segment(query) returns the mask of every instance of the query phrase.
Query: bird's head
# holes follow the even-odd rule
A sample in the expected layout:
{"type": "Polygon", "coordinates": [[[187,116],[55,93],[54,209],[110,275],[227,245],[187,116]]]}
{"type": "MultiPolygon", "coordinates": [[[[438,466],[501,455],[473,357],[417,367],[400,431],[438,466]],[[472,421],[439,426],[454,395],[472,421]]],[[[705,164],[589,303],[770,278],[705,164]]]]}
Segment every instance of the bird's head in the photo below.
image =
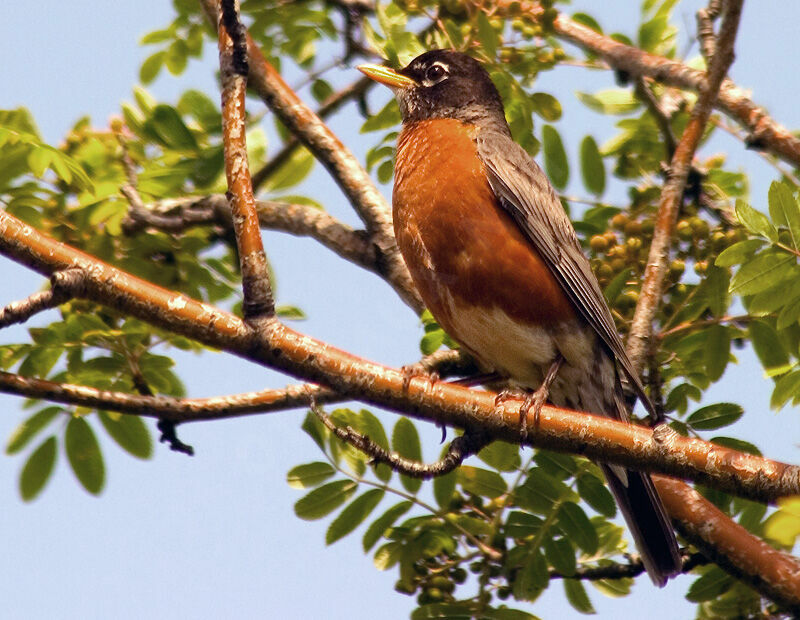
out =
{"type": "Polygon", "coordinates": [[[506,127],[503,105],[499,94],[489,75],[479,62],[466,54],[445,50],[432,50],[417,57],[401,70],[395,70],[381,65],[362,65],[357,68],[370,78],[391,88],[397,97],[404,123],[439,118],[450,118],[473,124],[499,124],[506,127]]]}

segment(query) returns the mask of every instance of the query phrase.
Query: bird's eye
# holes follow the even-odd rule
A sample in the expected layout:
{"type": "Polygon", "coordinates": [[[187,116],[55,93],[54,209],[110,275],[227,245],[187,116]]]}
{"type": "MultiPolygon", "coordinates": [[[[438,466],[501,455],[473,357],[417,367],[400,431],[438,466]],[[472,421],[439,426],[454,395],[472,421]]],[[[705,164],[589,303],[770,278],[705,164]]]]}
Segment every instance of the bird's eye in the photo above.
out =
{"type": "Polygon", "coordinates": [[[425,74],[426,79],[432,82],[437,82],[443,78],[447,72],[443,66],[439,64],[435,64],[428,68],[425,74]]]}

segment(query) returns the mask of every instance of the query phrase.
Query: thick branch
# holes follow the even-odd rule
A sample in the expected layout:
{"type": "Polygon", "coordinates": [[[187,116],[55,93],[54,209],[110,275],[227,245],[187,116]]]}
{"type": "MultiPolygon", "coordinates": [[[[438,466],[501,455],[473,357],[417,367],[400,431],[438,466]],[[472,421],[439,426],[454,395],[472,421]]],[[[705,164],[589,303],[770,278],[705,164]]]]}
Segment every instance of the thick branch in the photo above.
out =
{"type": "MultiPolygon", "coordinates": [[[[269,63],[253,40],[248,35],[248,48],[250,67],[249,83],[279,119],[315,156],[328,170],[364,222],[373,244],[377,247],[380,257],[380,271],[391,282],[405,303],[420,313],[424,307],[396,245],[393,232],[390,208],[366,172],[352,154],[310,108],[302,102],[274,68],[269,63]]],[[[215,0],[202,0],[202,4],[213,25],[217,23],[216,4],[215,0]]]]}
{"type": "Polygon", "coordinates": [[[630,329],[627,350],[635,371],[640,375],[644,366],[655,317],[662,298],[664,281],[668,265],[671,243],[693,157],[698,146],[722,81],[733,60],[733,48],[741,14],[742,0],[728,0],[715,52],[709,68],[707,81],[693,109],[688,123],[675,150],[670,166],[669,175],[662,192],[650,251],[639,298],[630,329]]]}
{"type": "MultiPolygon", "coordinates": [[[[263,365],[273,367],[309,381],[324,384],[344,395],[442,424],[466,428],[477,428],[494,438],[518,442],[521,400],[505,400],[501,409],[495,406],[495,395],[414,376],[410,381],[403,373],[358,358],[288,328],[275,319],[263,322],[258,332],[233,315],[146,282],[50,238],[5,212],[0,210],[0,252],[44,275],[68,268],[81,269],[86,275],[79,294],[99,303],[113,307],[152,324],[263,365]]],[[[792,467],[682,437],[661,426],[656,432],[605,418],[544,405],[536,418],[532,413],[526,417],[527,445],[581,453],[593,459],[697,479],[749,497],[771,499],[800,492],[800,470],[792,467]],[[708,470],[699,472],[695,466],[703,464],[708,470]]],[[[758,542],[753,536],[744,533],[737,550],[758,542]]],[[[794,590],[793,604],[800,605],[800,586],[794,590]]],[[[671,502],[670,489],[665,487],[661,496],[671,502]]],[[[688,518],[693,527],[702,527],[703,521],[688,518]]],[[[751,566],[743,561],[741,570],[750,574],[751,566]]]]}
{"type": "MultiPolygon", "coordinates": [[[[408,378],[406,374],[354,356],[291,329],[273,319],[257,331],[233,315],[144,281],[43,235],[6,212],[0,212],[0,252],[44,274],[69,268],[81,269],[85,278],[76,294],[127,313],[159,327],[312,382],[323,384],[346,396],[399,411],[426,420],[462,428],[479,428],[498,440],[519,441],[520,400],[506,400],[501,409],[495,406],[495,395],[421,377],[408,378]]],[[[662,425],[656,431],[566,409],[544,406],[536,420],[532,412],[526,418],[528,445],[583,454],[591,458],[692,479],[753,499],[772,501],[779,497],[800,493],[800,469],[679,435],[662,425]]]]}
{"type": "Polygon", "coordinates": [[[225,168],[229,191],[233,223],[238,247],[243,285],[243,311],[246,320],[274,316],[275,310],[266,258],[264,251],[251,181],[247,155],[245,117],[245,96],[247,80],[247,70],[246,33],[240,21],[237,0],[222,0],[222,10],[218,26],[219,38],[219,59],[222,83],[222,118],[225,168]]]}
{"type": "Polygon", "coordinates": [[[157,418],[175,422],[185,422],[204,421],[281,411],[309,405],[313,402],[330,403],[344,401],[344,397],[326,388],[305,384],[288,386],[284,388],[198,399],[181,399],[164,396],[141,395],[97,389],[93,387],[54,382],[0,371],[0,392],[73,405],[157,418]]]}
{"type": "Polygon", "coordinates": [[[653,476],[654,481],[669,513],[683,536],[694,545],[707,557],[775,602],[790,609],[796,614],[800,612],[800,561],[772,547],[749,532],[684,483],[661,476],[653,476]]]}

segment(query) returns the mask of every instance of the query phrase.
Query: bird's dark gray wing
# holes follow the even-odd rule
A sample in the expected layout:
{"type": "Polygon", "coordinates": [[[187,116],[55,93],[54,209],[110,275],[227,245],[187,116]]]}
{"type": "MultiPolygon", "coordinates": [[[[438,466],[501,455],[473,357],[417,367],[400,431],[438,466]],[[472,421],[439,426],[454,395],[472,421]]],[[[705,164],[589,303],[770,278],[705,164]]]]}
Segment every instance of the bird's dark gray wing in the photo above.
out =
{"type": "Polygon", "coordinates": [[[487,170],[491,187],[502,205],[511,215],[544,259],[584,319],[591,325],[615,356],[634,389],[651,415],[655,416],[653,405],[645,393],[644,388],[627,355],[602,292],[578,240],[572,225],[546,175],[525,151],[506,134],[484,129],[477,136],[478,153],[487,170]]]}

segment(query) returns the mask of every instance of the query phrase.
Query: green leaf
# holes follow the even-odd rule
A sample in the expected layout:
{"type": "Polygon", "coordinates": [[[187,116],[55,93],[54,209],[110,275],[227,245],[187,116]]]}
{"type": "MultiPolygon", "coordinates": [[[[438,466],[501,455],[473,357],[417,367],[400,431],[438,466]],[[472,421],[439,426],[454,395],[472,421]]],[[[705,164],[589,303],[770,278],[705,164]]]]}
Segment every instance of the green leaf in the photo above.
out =
{"type": "Polygon", "coordinates": [[[462,466],[457,470],[458,480],[465,491],[481,497],[495,498],[507,492],[507,485],[504,479],[497,472],[469,466],[462,466]]]}
{"type": "Polygon", "coordinates": [[[433,480],[433,494],[438,506],[445,509],[449,507],[457,482],[457,471],[452,471],[444,476],[436,476],[433,480]]]}
{"type": "Polygon", "coordinates": [[[559,507],[557,519],[558,526],[571,541],[588,554],[592,554],[596,552],[599,545],[599,541],[596,530],[584,512],[577,504],[567,501],[559,507]]]}
{"type": "Polygon", "coordinates": [[[335,469],[329,464],[325,462],[312,462],[299,465],[291,469],[287,474],[287,481],[290,487],[301,489],[316,487],[335,474],[335,469]]]}
{"type": "Polygon", "coordinates": [[[769,211],[776,226],[785,226],[789,231],[791,239],[791,246],[796,250],[800,250],[800,208],[792,190],[785,182],[773,181],[769,189],[768,195],[769,211]]]}
{"type": "Polygon", "coordinates": [[[569,576],[574,574],[576,567],[576,560],[574,548],[566,538],[553,539],[547,536],[543,543],[545,556],[550,565],[563,576],[569,576]]]}
{"type": "Polygon", "coordinates": [[[391,99],[382,109],[372,116],[368,118],[362,126],[360,132],[365,133],[382,130],[397,126],[401,122],[401,118],[399,108],[395,100],[391,99]]]}
{"type": "Polygon", "coordinates": [[[477,457],[488,465],[499,471],[506,472],[514,471],[520,468],[521,462],[519,454],[519,445],[500,441],[495,441],[490,444],[478,452],[477,457]]]}
{"type": "Polygon", "coordinates": [[[735,578],[726,573],[720,567],[712,566],[706,573],[692,583],[686,595],[687,600],[694,602],[701,602],[713,600],[730,589],[735,582],[735,578]]]}
{"type": "Polygon", "coordinates": [[[398,518],[404,514],[412,507],[413,503],[409,501],[404,501],[393,506],[386,511],[367,528],[362,539],[362,546],[365,553],[368,552],[395,522],[398,518]]]}
{"type": "Polygon", "coordinates": [[[595,614],[597,613],[593,606],[583,585],[580,580],[574,579],[564,579],[564,589],[567,600],[574,609],[580,613],[585,614],[595,614]]]}
{"type": "Polygon", "coordinates": [[[145,127],[152,132],[164,145],[177,150],[188,150],[197,151],[198,145],[194,136],[185,124],[176,109],[166,104],[159,104],[153,110],[151,118],[145,123],[145,127]]]}
{"type": "Polygon", "coordinates": [[[580,496],[590,506],[599,513],[607,517],[613,517],[616,513],[616,504],[613,497],[608,489],[602,481],[595,476],[590,474],[586,474],[578,477],[577,482],[577,489],[580,496]]]}
{"type": "Polygon", "coordinates": [[[445,332],[441,328],[425,333],[425,334],[420,341],[420,350],[423,355],[429,355],[435,352],[443,345],[445,337],[445,332]]]}
{"type": "Polygon", "coordinates": [[[181,39],[177,39],[169,45],[164,59],[164,63],[170,73],[175,76],[180,75],[185,70],[188,59],[188,48],[186,42],[181,39]]]}
{"type": "Polygon", "coordinates": [[[789,357],[774,328],[766,322],[762,321],[751,321],[748,327],[749,336],[754,349],[762,365],[766,370],[784,368],[789,362],[789,357]]]}
{"type": "Polygon", "coordinates": [[[604,296],[609,305],[613,305],[624,289],[633,272],[632,268],[625,268],[610,281],[603,291],[604,296]]]}
{"type": "Polygon", "coordinates": [[[800,533],[800,498],[796,496],[778,499],[778,510],[768,517],[764,525],[764,532],[765,536],[781,545],[791,549],[800,533]]]}
{"type": "Polygon", "coordinates": [[[557,189],[565,189],[569,179],[569,167],[565,150],[560,136],[557,130],[553,127],[549,125],[542,126],[542,139],[544,155],[544,166],[550,180],[557,189]]]}
{"type": "Polygon", "coordinates": [[[736,201],[735,212],[737,217],[741,223],[750,233],[763,236],[776,243],[778,239],[778,232],[766,216],[755,209],[747,203],[740,199],[736,201]]]}
{"type": "Polygon", "coordinates": [[[278,167],[268,178],[264,185],[265,191],[275,192],[295,186],[305,179],[310,173],[313,168],[315,160],[312,154],[305,148],[298,148],[285,163],[278,167]]]}
{"type": "Polygon", "coordinates": [[[295,513],[299,518],[306,520],[317,520],[327,515],[343,504],[355,491],[358,485],[350,480],[338,480],[313,490],[296,502],[294,507],[295,513]]]}
{"type": "Polygon", "coordinates": [[[482,49],[489,58],[494,58],[496,54],[499,41],[498,36],[496,32],[490,23],[488,18],[484,12],[478,11],[478,38],[481,44],[482,49]]]}
{"type": "Polygon", "coordinates": [[[327,434],[327,430],[317,416],[312,412],[308,412],[301,427],[301,428],[317,445],[324,453],[325,442],[325,438],[327,434]]]}
{"type": "Polygon", "coordinates": [[[706,345],[704,353],[705,359],[706,371],[710,380],[715,382],[720,379],[724,372],[730,357],[730,347],[731,341],[729,328],[725,326],[717,324],[707,328],[707,334],[706,345]]]}
{"type": "Polygon", "coordinates": [[[547,586],[549,582],[549,577],[547,567],[547,563],[541,551],[537,550],[529,554],[522,568],[517,574],[516,578],[513,584],[513,591],[514,595],[518,600],[531,601],[535,600],[547,586]]]}
{"type": "Polygon", "coordinates": [[[605,187],[605,168],[597,144],[592,136],[587,135],[581,142],[580,150],[581,172],[584,184],[589,191],[598,196],[603,194],[605,187]]]}
{"type": "Polygon", "coordinates": [[[72,417],[67,425],[65,435],[65,447],[67,458],[74,473],[83,487],[90,493],[96,495],[102,491],[105,480],[105,468],[99,445],[94,432],[83,417],[72,417]]]}
{"type": "Polygon", "coordinates": [[[42,430],[56,418],[56,417],[65,410],[59,406],[51,406],[43,409],[37,412],[28,418],[17,427],[8,438],[5,450],[8,455],[16,454],[30,442],[32,438],[42,430]]]}
{"type": "Polygon", "coordinates": [[[141,65],[139,73],[139,78],[142,83],[146,85],[154,81],[158,75],[164,63],[165,55],[165,51],[158,51],[147,58],[141,65]]]}
{"type": "Polygon", "coordinates": [[[621,115],[627,114],[636,110],[641,105],[639,101],[629,89],[608,89],[592,94],[577,92],[576,95],[581,102],[591,109],[602,114],[621,115]]]}
{"type": "Polygon", "coordinates": [[[710,439],[709,441],[731,449],[746,453],[753,454],[758,456],[762,455],[761,451],[753,444],[740,439],[732,438],[730,437],[718,436],[710,439]]]}
{"type": "Polygon", "coordinates": [[[150,459],[153,454],[153,445],[151,436],[143,420],[139,416],[117,414],[116,418],[104,411],[99,411],[99,420],[111,438],[122,448],[133,456],[142,459],[150,459]]]}
{"type": "Polygon", "coordinates": [[[373,489],[366,492],[351,502],[331,523],[326,533],[326,544],[330,545],[355,530],[369,515],[380,502],[386,492],[382,489],[373,489]]]}
{"type": "Polygon", "coordinates": [[[515,490],[515,501],[522,508],[540,514],[549,514],[552,510],[554,504],[571,493],[568,486],[537,468],[530,471],[525,483],[515,490]]]}
{"type": "Polygon", "coordinates": [[[690,425],[696,430],[714,430],[731,424],[735,422],[742,416],[744,412],[741,406],[733,403],[716,403],[699,409],[692,414],[686,419],[686,423],[690,425]]]}
{"type": "Polygon", "coordinates": [[[50,436],[30,455],[21,472],[19,480],[19,491],[23,501],[30,501],[36,498],[42,490],[52,474],[55,465],[57,441],[55,436],[50,436]]]}
{"type": "Polygon", "coordinates": [[[552,95],[542,92],[537,92],[530,95],[530,101],[534,112],[538,114],[540,117],[549,122],[554,122],[559,120],[562,115],[562,107],[559,101],[552,95]]]}
{"type": "Polygon", "coordinates": [[[795,257],[779,250],[768,249],[755,256],[752,260],[743,264],[737,272],[731,279],[730,286],[730,292],[743,296],[756,294],[772,288],[797,275],[796,270],[796,261],[795,257]]]}
{"type": "Polygon", "coordinates": [[[779,409],[785,405],[788,401],[800,393],[800,370],[796,370],[780,377],[776,382],[770,401],[770,407],[774,409],[779,409]]]}
{"type": "Polygon", "coordinates": [[[306,320],[307,316],[302,309],[295,306],[287,305],[277,306],[275,310],[278,317],[288,320],[306,320]]]}
{"type": "MultiPolygon", "coordinates": [[[[392,449],[404,458],[419,462],[422,462],[422,452],[418,433],[416,428],[412,422],[406,418],[402,417],[395,424],[392,435],[392,449]]],[[[401,482],[404,488],[411,493],[416,493],[419,489],[421,485],[421,480],[401,475],[401,482]]]]}

